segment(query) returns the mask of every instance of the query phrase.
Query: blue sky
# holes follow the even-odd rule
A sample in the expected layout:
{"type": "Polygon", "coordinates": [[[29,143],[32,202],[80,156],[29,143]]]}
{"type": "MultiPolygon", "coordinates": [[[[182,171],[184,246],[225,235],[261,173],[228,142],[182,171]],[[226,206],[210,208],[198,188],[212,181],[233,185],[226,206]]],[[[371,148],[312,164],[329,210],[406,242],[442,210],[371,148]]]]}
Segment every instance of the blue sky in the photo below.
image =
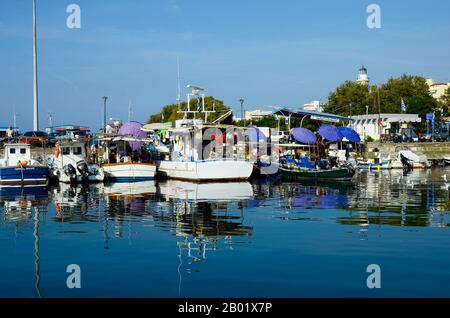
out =
{"type": "MultiPolygon", "coordinates": [[[[450,21],[450,2],[441,0],[362,1],[358,0],[327,1],[205,0],[38,0],[39,45],[40,127],[46,127],[48,111],[54,113],[54,124],[70,123],[88,125],[96,130],[102,123],[101,95],[109,96],[108,117],[127,118],[129,99],[133,106],[133,119],[143,122],[165,104],[174,103],[177,95],[176,60],[180,56],[182,84],[193,83],[205,87],[208,95],[213,95],[238,110],[240,97],[245,98],[245,108],[255,108],[265,105],[299,106],[314,99],[325,99],[335,87],[346,80],[354,80],[361,65],[367,66],[372,83],[380,83],[391,77],[405,73],[430,77],[444,81],[450,80],[450,21]],[[366,27],[366,7],[372,3],[380,4],[382,11],[382,29],[372,30],[366,27]],[[82,29],[72,30],[66,27],[66,8],[71,2],[81,6],[82,29]]],[[[11,123],[13,110],[19,113],[18,123],[23,131],[32,128],[32,0],[5,0],[0,2],[0,126],[11,123]]]]}

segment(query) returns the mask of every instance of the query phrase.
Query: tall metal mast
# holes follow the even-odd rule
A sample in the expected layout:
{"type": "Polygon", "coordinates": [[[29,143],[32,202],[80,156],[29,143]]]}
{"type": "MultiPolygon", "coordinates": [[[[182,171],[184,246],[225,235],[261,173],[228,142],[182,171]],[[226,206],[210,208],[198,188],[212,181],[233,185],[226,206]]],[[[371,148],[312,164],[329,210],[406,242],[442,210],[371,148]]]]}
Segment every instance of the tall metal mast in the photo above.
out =
{"type": "Polygon", "coordinates": [[[181,96],[180,72],[179,58],[177,55],[177,81],[178,89],[177,98],[178,110],[180,110],[181,96]]]}
{"type": "Polygon", "coordinates": [[[34,82],[34,118],[33,125],[34,131],[38,131],[39,129],[39,123],[38,116],[39,118],[38,107],[38,81],[37,74],[38,70],[37,63],[37,42],[36,19],[36,0],[33,0],[33,68],[34,78],[33,76],[34,82]]]}

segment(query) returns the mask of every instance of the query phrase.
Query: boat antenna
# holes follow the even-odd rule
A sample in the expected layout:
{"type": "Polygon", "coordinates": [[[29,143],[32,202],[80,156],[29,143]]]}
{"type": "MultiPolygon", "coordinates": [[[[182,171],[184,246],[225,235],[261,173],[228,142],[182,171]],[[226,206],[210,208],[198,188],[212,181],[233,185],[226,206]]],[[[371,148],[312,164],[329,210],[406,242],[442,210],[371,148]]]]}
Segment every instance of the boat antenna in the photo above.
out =
{"type": "Polygon", "coordinates": [[[131,122],[133,113],[132,112],[132,103],[130,98],[129,102],[128,113],[128,122],[131,122]]]}
{"type": "Polygon", "coordinates": [[[178,109],[180,112],[181,102],[181,92],[180,75],[180,69],[179,56],[177,56],[177,99],[178,109]]]}

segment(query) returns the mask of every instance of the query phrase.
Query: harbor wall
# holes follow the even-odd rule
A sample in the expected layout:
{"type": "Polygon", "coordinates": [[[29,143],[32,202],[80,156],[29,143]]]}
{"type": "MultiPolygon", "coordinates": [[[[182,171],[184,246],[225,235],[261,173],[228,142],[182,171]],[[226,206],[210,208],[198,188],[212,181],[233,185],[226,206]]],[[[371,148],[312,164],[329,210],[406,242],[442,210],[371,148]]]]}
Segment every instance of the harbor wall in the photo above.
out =
{"type": "Polygon", "coordinates": [[[391,155],[391,158],[395,158],[398,156],[398,152],[404,150],[409,150],[419,155],[425,155],[428,160],[441,160],[445,158],[450,158],[450,142],[417,143],[388,143],[372,142],[366,144],[366,152],[365,154],[367,158],[371,158],[374,154],[374,150],[378,149],[381,154],[391,155]]]}

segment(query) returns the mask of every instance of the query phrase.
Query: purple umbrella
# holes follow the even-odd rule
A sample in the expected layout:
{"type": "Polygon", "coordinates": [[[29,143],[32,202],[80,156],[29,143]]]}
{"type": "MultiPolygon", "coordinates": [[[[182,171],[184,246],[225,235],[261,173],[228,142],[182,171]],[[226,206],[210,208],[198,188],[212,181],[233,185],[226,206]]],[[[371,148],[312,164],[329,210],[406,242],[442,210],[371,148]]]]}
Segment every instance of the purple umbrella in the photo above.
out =
{"type": "MultiPolygon", "coordinates": [[[[120,136],[124,136],[136,138],[146,138],[146,133],[140,129],[144,126],[142,124],[138,122],[133,121],[131,122],[125,123],[120,129],[118,133],[120,136]]],[[[138,150],[142,147],[142,142],[136,141],[129,142],[129,143],[133,151],[138,150]]]]}
{"type": "Polygon", "coordinates": [[[332,125],[326,125],[319,128],[319,134],[325,139],[331,142],[337,142],[342,140],[343,139],[343,135],[340,132],[338,128],[332,125]]]}
{"type": "Polygon", "coordinates": [[[317,138],[314,134],[314,133],[309,130],[305,128],[294,128],[292,134],[296,141],[298,141],[298,142],[310,145],[314,144],[317,142],[317,138]]]}
{"type": "Polygon", "coordinates": [[[361,139],[359,135],[356,131],[351,128],[347,127],[340,127],[338,128],[341,134],[350,142],[361,142],[361,139]]]}

